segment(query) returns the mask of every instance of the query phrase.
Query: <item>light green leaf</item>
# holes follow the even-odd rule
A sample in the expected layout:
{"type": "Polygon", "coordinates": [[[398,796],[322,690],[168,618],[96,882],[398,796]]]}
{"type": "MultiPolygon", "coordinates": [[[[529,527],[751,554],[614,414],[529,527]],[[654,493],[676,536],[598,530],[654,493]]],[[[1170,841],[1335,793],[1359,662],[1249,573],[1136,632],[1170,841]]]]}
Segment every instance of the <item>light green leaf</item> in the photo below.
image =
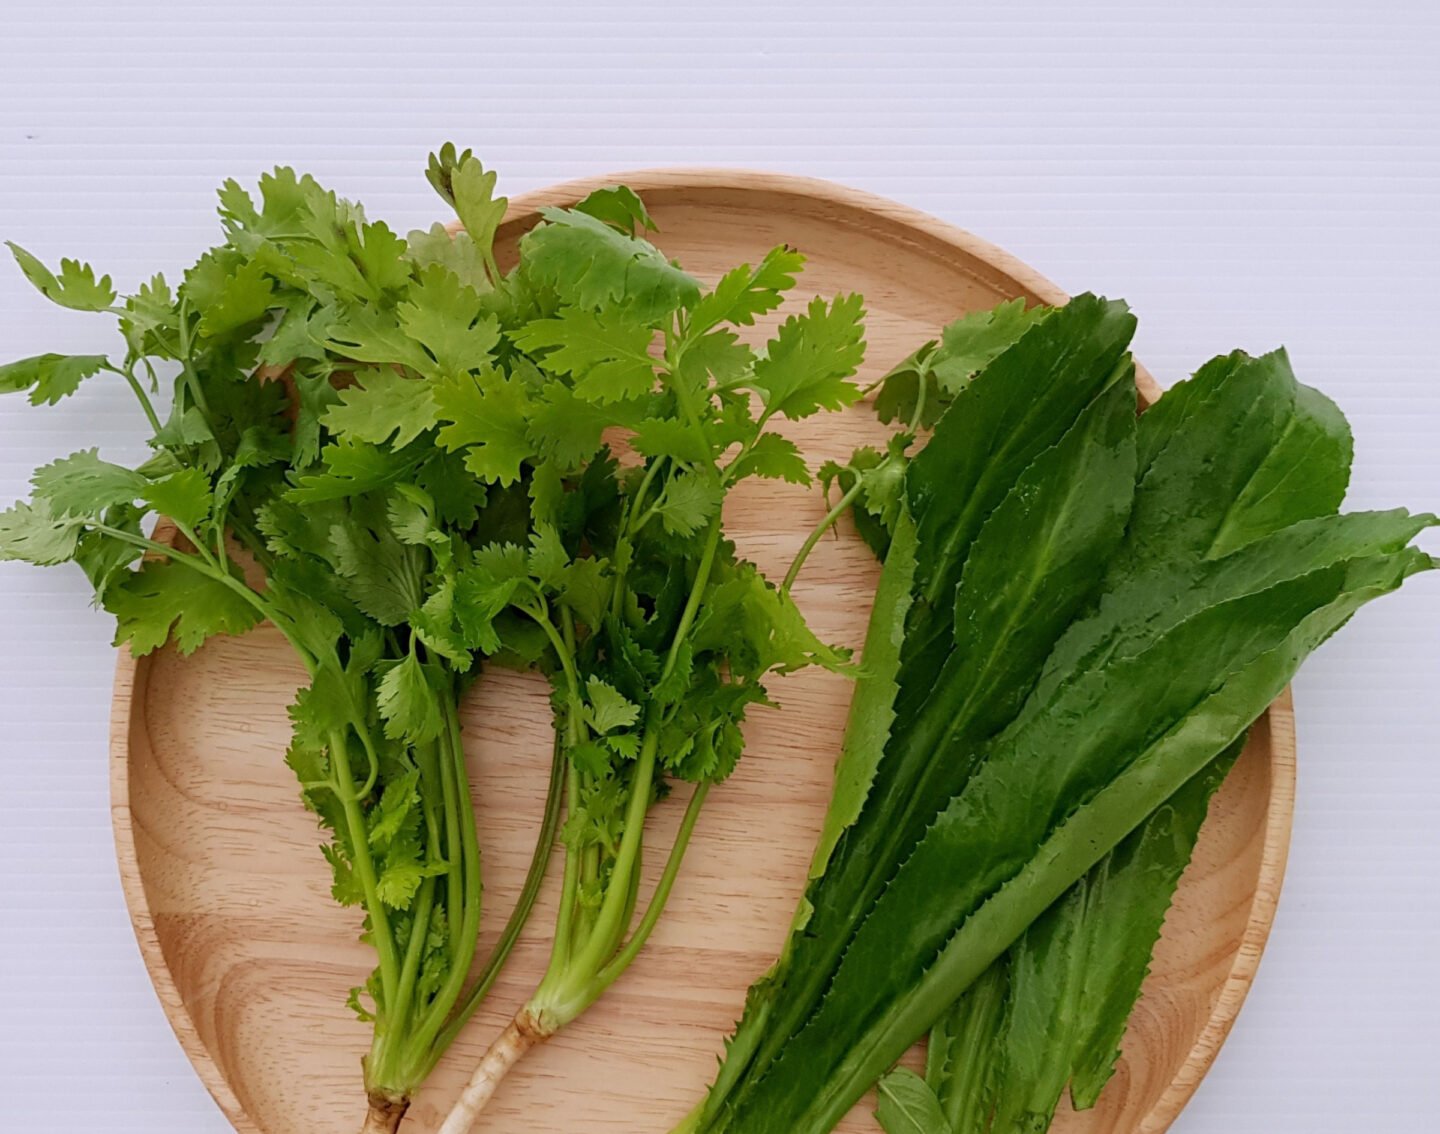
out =
{"type": "Polygon", "coordinates": [[[677,417],[643,419],[636,427],[632,443],[635,450],[648,457],[670,457],[685,464],[704,465],[713,460],[713,450],[704,432],[677,417]]]}
{"type": "Polygon", "coordinates": [[[508,205],[508,198],[495,196],[496,174],[492,171],[486,171],[479,160],[467,155],[451,173],[450,183],[457,215],[479,249],[487,252],[492,246],[496,230],[503,219],[508,205]]]}
{"type": "Polygon", "coordinates": [[[804,315],[792,316],[781,325],[776,337],[768,345],[766,356],[757,361],[753,375],[746,383],[761,393],[766,412],[800,420],[824,408],[834,410],[859,400],[863,391],[847,379],[854,374],[864,356],[863,299],[857,295],[838,297],[830,305],[820,298],[813,300],[804,315]]]}
{"type": "Polygon", "coordinates": [[[727,477],[732,483],[750,476],[782,480],[799,485],[809,485],[812,478],[799,447],[792,441],[775,433],[766,433],[759,437],[753,447],[730,465],[727,470],[727,477]]]}
{"type": "Polygon", "coordinates": [[[692,535],[706,525],[719,511],[724,491],[718,478],[692,473],[681,473],[670,477],[666,482],[664,491],[655,508],[666,530],[675,535],[686,537],[692,535]]]}
{"type": "Polygon", "coordinates": [[[563,302],[593,311],[625,306],[638,321],[652,323],[699,298],[700,286],[691,276],[668,262],[661,251],[646,241],[626,235],[593,216],[571,210],[541,208],[545,223],[527,233],[521,243],[522,260],[528,272],[539,282],[555,290],[563,302]]]}
{"type": "Polygon", "coordinates": [[[134,471],[99,459],[97,448],[80,451],[36,470],[32,478],[36,496],[49,500],[51,515],[97,517],[113,505],[132,502],[141,495],[146,486],[146,480],[134,471]]]}
{"type": "Polygon", "coordinates": [[[594,731],[602,735],[616,729],[630,728],[639,718],[639,707],[627,699],[612,686],[600,678],[592,675],[586,683],[587,706],[586,711],[587,722],[594,731]]]}
{"type": "Polygon", "coordinates": [[[491,363],[494,349],[499,341],[499,327],[495,316],[483,311],[479,293],[445,268],[430,268],[423,272],[418,283],[410,290],[410,298],[397,309],[403,331],[421,345],[435,361],[426,372],[436,377],[473,371],[491,363]]]}
{"type": "Polygon", "coordinates": [[[390,367],[365,368],[356,374],[357,384],[338,391],[339,403],[328,407],[322,419],[325,427],[340,436],[353,441],[403,448],[421,434],[437,425],[440,416],[432,383],[422,379],[407,378],[390,367]]]}
{"type": "Polygon", "coordinates": [[[564,570],[570,559],[557,530],[552,524],[541,522],[531,536],[531,549],[529,553],[529,572],[543,585],[552,590],[559,590],[564,584],[564,570]]]}
{"type": "Polygon", "coordinates": [[[325,447],[321,454],[321,471],[300,476],[285,496],[291,503],[310,504],[360,495],[388,486],[413,471],[418,458],[384,450],[372,445],[352,441],[347,439],[325,447]]]}
{"type": "Polygon", "coordinates": [[[656,231],[657,227],[639,196],[627,186],[615,185],[594,190],[575,206],[575,211],[589,215],[610,225],[626,235],[634,235],[637,229],[656,231]]]}
{"type": "Polygon", "coordinates": [[[113,305],[117,297],[108,274],[97,281],[92,266],[71,259],[61,259],[58,278],[35,257],[15,243],[6,243],[27,279],[44,295],[58,305],[77,310],[97,312],[105,310],[113,305]]]}
{"type": "Polygon", "coordinates": [[[83,380],[99,372],[107,363],[105,356],[71,356],[49,353],[20,360],[0,367],[0,393],[29,390],[31,405],[55,404],[76,391],[83,380]]]}
{"type": "Polygon", "coordinates": [[[161,514],[169,517],[185,527],[195,528],[210,515],[213,502],[209,477],[196,468],[187,467],[147,485],[141,494],[142,498],[161,514]]]}
{"type": "Polygon", "coordinates": [[[385,671],[377,687],[376,704],[384,724],[384,732],[387,737],[413,745],[423,744],[438,737],[444,726],[438,693],[430,684],[424,668],[411,652],[385,671]]]}
{"type": "Polygon", "coordinates": [[[74,555],[82,529],[78,520],[54,516],[49,501],[41,496],[33,504],[20,501],[0,514],[0,559],[24,561],[43,566],[53,565],[67,561],[74,555]]]}
{"type": "Polygon", "coordinates": [[[877,1101],[876,1117],[886,1134],[951,1134],[951,1129],[942,1112],[937,1097],[925,1081],[906,1068],[898,1068],[879,1080],[877,1087],[877,1101]]]}
{"type": "Polygon", "coordinates": [[[241,634],[261,620],[254,606],[225,584],[174,561],[152,561],[108,589],[103,604],[117,618],[116,646],[128,643],[135,656],[146,655],[172,639],[181,654],[191,654],[208,638],[217,634],[241,634]]]}
{"type": "Polygon", "coordinates": [[[517,345],[526,352],[543,353],[542,364],[550,372],[575,378],[575,392],[581,399],[602,404],[637,398],[649,392],[655,384],[654,360],[647,353],[655,332],[650,327],[608,310],[604,314],[578,307],[568,307],[554,318],[533,321],[512,336],[517,345]]]}
{"type": "Polygon", "coordinates": [[[510,484],[518,480],[523,462],[538,455],[529,437],[530,394],[521,382],[494,369],[486,369],[476,376],[458,376],[435,385],[435,398],[443,424],[439,434],[439,442],[450,451],[464,451],[466,468],[482,480],[510,484]]]}
{"type": "Polygon", "coordinates": [[[789,246],[782,245],[771,249],[755,269],[745,263],[725,274],[712,292],[701,298],[692,309],[689,330],[692,337],[724,322],[750,327],[758,316],[773,311],[781,305],[785,293],[794,287],[796,277],[802,269],[806,259],[804,255],[789,246]]]}

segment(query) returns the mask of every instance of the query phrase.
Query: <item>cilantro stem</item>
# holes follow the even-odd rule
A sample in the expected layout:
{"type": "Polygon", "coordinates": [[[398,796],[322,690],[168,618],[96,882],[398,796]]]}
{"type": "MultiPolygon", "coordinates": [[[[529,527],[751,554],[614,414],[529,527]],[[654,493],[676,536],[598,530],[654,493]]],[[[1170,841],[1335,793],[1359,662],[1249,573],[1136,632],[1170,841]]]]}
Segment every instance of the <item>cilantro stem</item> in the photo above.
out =
{"type": "Polygon", "coordinates": [[[593,977],[605,965],[624,926],[619,924],[626,900],[631,872],[637,868],[638,852],[646,814],[649,808],[657,758],[659,729],[653,705],[646,721],[645,735],[630,785],[623,831],[600,911],[583,945],[569,966],[570,972],[560,976],[559,982],[565,990],[559,995],[563,1006],[572,1007],[577,991],[583,1001],[581,1009],[594,998],[583,999],[593,977]]]}
{"type": "Polygon", "coordinates": [[[562,784],[568,762],[558,734],[553,749],[551,774],[546,806],[523,887],[503,930],[474,985],[464,998],[464,1003],[437,1037],[422,1072],[427,1075],[489,992],[526,924],[543,885],[548,865],[559,830],[561,816],[562,784]]]}
{"type": "Polygon", "coordinates": [[[926,403],[926,397],[929,379],[928,368],[921,367],[918,374],[916,402],[914,411],[910,420],[908,431],[913,434],[917,432],[921,423],[926,403]]]}
{"type": "Polygon", "coordinates": [[[121,368],[107,364],[105,368],[123,377],[135,395],[149,423],[154,434],[159,434],[162,429],[158,416],[150,399],[133,372],[133,367],[129,366],[121,368]]]}
{"type": "Polygon", "coordinates": [[[463,990],[477,944],[482,899],[479,852],[473,805],[464,755],[463,742],[455,698],[452,694],[440,698],[445,727],[440,740],[441,758],[450,762],[457,789],[456,801],[462,840],[463,871],[462,918],[459,954],[453,957],[445,982],[434,998],[424,1021],[413,1040],[414,1050],[424,1052],[431,1047],[463,990]]]}
{"type": "Polygon", "coordinates": [[[695,579],[678,623],[662,670],[661,681],[670,676],[678,659],[679,650],[688,634],[696,616],[712,569],[719,542],[721,529],[720,518],[718,514],[711,522],[700,561],[697,567],[695,579]]]}
{"type": "Polygon", "coordinates": [[[446,891],[448,918],[448,946],[452,963],[459,957],[462,947],[462,919],[455,914],[462,909],[464,875],[463,852],[461,828],[464,817],[460,813],[458,801],[458,787],[455,781],[455,769],[451,761],[437,757],[446,835],[446,856],[450,866],[446,876],[446,891]]]}
{"type": "Polygon", "coordinates": [[[608,988],[636,958],[650,936],[666,905],[710,787],[709,781],[701,781],[696,784],[661,877],[639,924],[621,951],[596,977],[596,995],[608,988]]]}
{"type": "Polygon", "coordinates": [[[823,536],[839,519],[858,497],[861,491],[861,482],[857,476],[855,484],[843,495],[809,534],[791,564],[780,587],[781,594],[788,595],[793,584],[808,557],[823,536]]]}
{"type": "MultiPolygon", "coordinates": [[[[429,934],[429,927],[436,887],[436,878],[431,876],[422,880],[393,1009],[388,1014],[388,1028],[403,1039],[408,1021],[417,977],[429,934]]],[[[387,1076],[376,1074],[379,1081],[384,1082],[387,1076]]]]}
{"type": "Polygon", "coordinates": [[[352,865],[361,885],[371,923],[371,936],[378,955],[384,1003],[376,1007],[382,1012],[392,1003],[398,987],[399,973],[394,939],[390,929],[387,910],[378,895],[378,883],[373,860],[369,848],[369,833],[358,802],[359,798],[353,791],[354,778],[350,767],[348,741],[343,731],[335,730],[330,733],[329,744],[337,778],[348,789],[338,794],[346,823],[350,843],[354,849],[352,865]]]}
{"type": "MultiPolygon", "coordinates": [[[[550,971],[561,971],[567,966],[575,944],[572,926],[579,887],[579,866],[575,853],[567,847],[564,861],[560,902],[556,923],[556,931],[552,946],[551,959],[548,967],[550,971]]],[[[579,771],[569,760],[566,776],[566,812],[570,815],[577,815],[579,806],[579,771]]]]}

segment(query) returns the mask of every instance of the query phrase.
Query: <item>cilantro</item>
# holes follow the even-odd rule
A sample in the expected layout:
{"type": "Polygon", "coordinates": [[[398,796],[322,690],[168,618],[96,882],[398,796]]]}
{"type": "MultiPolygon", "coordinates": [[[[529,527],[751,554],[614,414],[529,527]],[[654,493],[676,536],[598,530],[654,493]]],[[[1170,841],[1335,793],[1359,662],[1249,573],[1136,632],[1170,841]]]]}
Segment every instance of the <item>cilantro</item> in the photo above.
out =
{"type": "Polygon", "coordinates": [[[191,653],[214,634],[240,634],[260,621],[255,608],[223,583],[173,562],[153,562],[109,589],[104,600],[106,609],[117,618],[116,646],[128,643],[137,656],[151,652],[172,639],[181,654],[191,653]]]}
{"type": "Polygon", "coordinates": [[[97,280],[91,265],[68,259],[62,259],[58,276],[45,267],[39,260],[15,243],[5,242],[25,276],[44,296],[59,305],[77,310],[95,312],[108,310],[117,298],[109,276],[102,276],[97,280]]]}
{"type": "Polygon", "coordinates": [[[685,272],[671,264],[653,244],[620,232],[604,221],[586,213],[546,207],[540,212],[547,222],[528,233],[521,241],[522,258],[531,277],[558,293],[562,301],[591,311],[624,309],[642,322],[658,319],[699,298],[699,284],[685,272]]]}
{"type": "Polygon", "coordinates": [[[765,356],[756,363],[751,383],[761,394],[767,416],[777,414],[793,419],[808,417],[823,408],[833,410],[857,402],[863,391],[847,379],[854,374],[864,356],[863,325],[863,300],[857,295],[837,298],[829,304],[817,296],[803,314],[786,318],[765,356]]]}
{"type": "Polygon", "coordinates": [[[75,393],[82,381],[94,375],[106,366],[105,356],[71,356],[50,353],[21,360],[0,367],[0,393],[30,390],[30,400],[33,405],[56,404],[63,398],[75,393]]]}

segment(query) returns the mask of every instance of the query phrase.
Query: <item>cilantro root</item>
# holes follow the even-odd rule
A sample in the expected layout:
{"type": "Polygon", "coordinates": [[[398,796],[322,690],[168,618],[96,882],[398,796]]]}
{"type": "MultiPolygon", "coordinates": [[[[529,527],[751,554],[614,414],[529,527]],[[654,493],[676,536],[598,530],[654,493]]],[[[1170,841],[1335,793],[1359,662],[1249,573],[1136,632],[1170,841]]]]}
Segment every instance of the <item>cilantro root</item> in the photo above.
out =
{"type": "Polygon", "coordinates": [[[361,1134],[396,1134],[410,1106],[408,1099],[393,1100],[372,1094],[369,1098],[369,1106],[365,1122],[361,1130],[361,1134]]]}
{"type": "Polygon", "coordinates": [[[532,1048],[544,1042],[551,1036],[535,1018],[523,1010],[510,1022],[502,1033],[489,1047],[468,1084],[440,1128],[438,1134],[467,1134],[511,1068],[532,1048]]]}

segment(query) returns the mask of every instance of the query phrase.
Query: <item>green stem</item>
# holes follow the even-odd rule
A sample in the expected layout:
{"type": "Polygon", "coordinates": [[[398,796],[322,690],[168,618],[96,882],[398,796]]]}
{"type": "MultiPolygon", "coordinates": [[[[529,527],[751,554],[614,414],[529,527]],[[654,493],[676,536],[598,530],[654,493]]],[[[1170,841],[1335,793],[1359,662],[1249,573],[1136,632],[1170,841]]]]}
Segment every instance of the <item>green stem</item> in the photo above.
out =
{"type": "Polygon", "coordinates": [[[463,909],[464,864],[463,860],[462,825],[465,818],[460,812],[454,762],[442,756],[437,759],[444,817],[447,862],[451,865],[446,875],[446,901],[449,956],[453,959],[460,955],[462,944],[462,918],[456,915],[463,909]]]}
{"type": "Polygon", "coordinates": [[[107,368],[123,377],[135,395],[151,427],[154,434],[159,434],[163,428],[152,403],[147,394],[129,366],[122,368],[107,365],[107,368]]]}
{"type": "MultiPolygon", "coordinates": [[[[564,862],[560,902],[548,971],[563,971],[567,966],[575,945],[573,925],[575,908],[579,891],[579,866],[577,855],[567,847],[564,862]]],[[[579,771],[567,758],[566,788],[567,814],[573,815],[577,813],[579,804],[579,771]]]]}
{"type": "Polygon", "coordinates": [[[543,884],[560,825],[562,789],[567,761],[558,735],[553,750],[551,775],[545,809],[526,878],[517,902],[479,977],[465,998],[463,1004],[439,1035],[423,1071],[426,1076],[489,992],[528,920],[543,884]]]}
{"type": "Polygon", "coordinates": [[[433,1043],[462,992],[477,947],[482,895],[478,841],[457,709],[453,695],[441,698],[441,707],[446,726],[441,738],[441,758],[450,760],[456,780],[464,875],[462,928],[459,954],[453,957],[446,979],[431,1005],[413,1041],[413,1050],[426,1052],[433,1043]]]}
{"type": "MultiPolygon", "coordinates": [[[[429,927],[436,887],[436,879],[432,876],[424,879],[421,885],[393,1009],[388,1014],[387,1027],[390,1032],[401,1037],[402,1048],[409,1020],[411,1005],[421,962],[429,934],[429,927]]],[[[379,1082],[386,1083],[389,1078],[388,1074],[379,1077],[379,1082]]]]}
{"type": "Polygon", "coordinates": [[[624,931],[620,921],[626,900],[631,871],[637,869],[638,854],[646,814],[649,808],[657,759],[659,730],[656,721],[647,719],[644,739],[630,786],[625,819],[619,847],[598,916],[580,952],[575,956],[571,967],[578,978],[584,983],[608,961],[606,945],[624,931]]]}
{"type": "Polygon", "coordinates": [[[670,676],[678,659],[679,650],[688,634],[696,616],[712,569],[719,543],[721,524],[718,514],[712,521],[690,593],[675,632],[662,672],[661,681],[670,676]]]}
{"type": "Polygon", "coordinates": [[[806,560],[825,533],[832,527],[859,496],[863,485],[858,476],[855,484],[843,495],[807,537],[789,568],[780,587],[781,594],[788,594],[806,560]]]}
{"type": "Polygon", "coordinates": [[[595,984],[596,997],[612,984],[636,958],[648,939],[665,908],[710,786],[709,782],[701,781],[695,787],[660,880],[641,921],[620,953],[598,973],[595,984]]]}
{"type": "Polygon", "coordinates": [[[354,851],[353,868],[362,888],[371,924],[371,937],[378,954],[384,1003],[376,1007],[382,1012],[392,1003],[398,989],[399,967],[386,908],[379,898],[376,872],[369,848],[369,834],[353,788],[354,781],[349,762],[348,740],[342,730],[333,730],[330,735],[331,756],[337,780],[346,790],[337,793],[342,806],[348,837],[354,851]]]}

